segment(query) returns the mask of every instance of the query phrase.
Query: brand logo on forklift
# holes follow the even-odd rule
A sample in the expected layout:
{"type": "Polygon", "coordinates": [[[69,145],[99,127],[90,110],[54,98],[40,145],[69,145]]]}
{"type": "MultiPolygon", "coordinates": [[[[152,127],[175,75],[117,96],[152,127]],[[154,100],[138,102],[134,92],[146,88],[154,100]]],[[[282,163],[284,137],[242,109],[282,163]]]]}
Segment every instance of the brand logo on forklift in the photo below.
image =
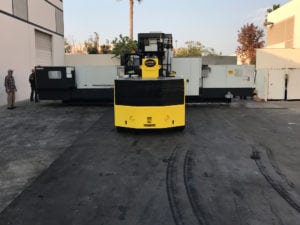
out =
{"type": "Polygon", "coordinates": [[[152,59],[149,59],[145,60],[145,65],[148,67],[154,67],[156,65],[156,61],[152,59]]]}
{"type": "Polygon", "coordinates": [[[147,123],[152,123],[152,117],[147,117],[147,123]]]}
{"type": "Polygon", "coordinates": [[[152,121],[152,117],[147,117],[147,122],[148,123],[144,124],[144,127],[155,127],[156,125],[157,124],[153,124],[152,121]]]}

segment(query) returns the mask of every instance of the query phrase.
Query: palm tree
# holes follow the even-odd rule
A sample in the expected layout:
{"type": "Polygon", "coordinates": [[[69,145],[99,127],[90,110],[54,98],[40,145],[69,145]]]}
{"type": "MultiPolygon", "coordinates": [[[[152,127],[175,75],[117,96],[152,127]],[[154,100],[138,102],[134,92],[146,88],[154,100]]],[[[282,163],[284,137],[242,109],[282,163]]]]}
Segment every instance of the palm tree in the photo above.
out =
{"type": "MultiPolygon", "coordinates": [[[[129,8],[130,13],[129,11],[130,15],[129,15],[130,17],[130,32],[129,30],[130,39],[133,39],[133,12],[134,0],[129,0],[129,4],[130,10],[129,8]]],[[[143,0],[138,0],[136,1],[140,2],[143,0]]]]}

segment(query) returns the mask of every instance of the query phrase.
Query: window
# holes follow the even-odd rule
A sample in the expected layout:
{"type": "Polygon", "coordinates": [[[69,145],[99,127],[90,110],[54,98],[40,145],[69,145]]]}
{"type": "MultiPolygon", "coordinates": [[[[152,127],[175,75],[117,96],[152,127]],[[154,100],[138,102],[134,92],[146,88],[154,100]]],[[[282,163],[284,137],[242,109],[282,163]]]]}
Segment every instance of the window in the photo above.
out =
{"type": "Polygon", "coordinates": [[[28,20],[28,0],[13,0],[13,13],[15,16],[25,20],[28,20]]]}
{"type": "Polygon", "coordinates": [[[62,79],[62,75],[61,71],[48,71],[48,78],[51,79],[62,79]]]}
{"type": "Polygon", "coordinates": [[[55,11],[56,28],[56,32],[63,35],[64,33],[64,29],[63,16],[63,12],[60,10],[56,8],[55,11]]]}

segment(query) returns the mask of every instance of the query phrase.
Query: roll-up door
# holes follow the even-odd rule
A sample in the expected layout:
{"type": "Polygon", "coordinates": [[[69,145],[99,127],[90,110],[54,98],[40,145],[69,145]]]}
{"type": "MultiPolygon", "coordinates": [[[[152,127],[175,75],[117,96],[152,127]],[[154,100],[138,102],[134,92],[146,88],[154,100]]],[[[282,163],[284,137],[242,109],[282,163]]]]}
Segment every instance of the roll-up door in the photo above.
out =
{"type": "Polygon", "coordinates": [[[35,43],[36,61],[36,65],[45,66],[51,66],[52,64],[52,39],[51,35],[35,30],[35,43]]]}

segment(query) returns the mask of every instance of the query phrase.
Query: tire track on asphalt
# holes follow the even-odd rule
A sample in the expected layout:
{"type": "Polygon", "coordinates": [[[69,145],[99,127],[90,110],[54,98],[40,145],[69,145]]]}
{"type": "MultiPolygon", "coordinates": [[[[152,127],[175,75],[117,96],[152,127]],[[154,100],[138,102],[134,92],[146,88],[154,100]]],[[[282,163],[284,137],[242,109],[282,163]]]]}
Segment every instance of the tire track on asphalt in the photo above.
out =
{"type": "Polygon", "coordinates": [[[270,171],[268,171],[267,167],[263,161],[261,159],[258,158],[254,159],[257,166],[260,172],[271,186],[287,203],[299,213],[300,213],[300,205],[299,197],[294,191],[290,190],[289,191],[287,187],[285,187],[284,182],[280,182],[274,175],[272,175],[270,171]]]}
{"type": "Polygon", "coordinates": [[[181,209],[179,207],[179,201],[177,197],[176,179],[177,175],[177,168],[176,170],[177,164],[177,145],[172,152],[172,153],[168,160],[167,171],[166,181],[168,198],[169,203],[173,218],[176,225],[185,225],[184,220],[183,222],[183,217],[181,209]]]}
{"type": "MultiPolygon", "coordinates": [[[[257,219],[253,217],[254,215],[263,216],[259,221],[278,221],[278,223],[282,225],[282,221],[289,221],[289,219],[285,218],[283,212],[279,210],[282,209],[275,204],[282,202],[282,198],[289,203],[283,207],[283,209],[291,213],[287,215],[293,215],[296,219],[299,212],[300,195],[297,192],[292,181],[283,172],[280,168],[280,164],[276,160],[275,156],[272,149],[261,145],[261,138],[258,133],[261,132],[265,135],[262,136],[269,136],[268,130],[264,129],[257,131],[257,127],[262,124],[263,125],[262,121],[256,122],[254,127],[252,120],[245,126],[245,118],[249,119],[249,114],[243,111],[241,112],[245,113],[236,118],[232,117],[228,117],[226,113],[218,114],[212,114],[205,118],[208,122],[204,125],[208,125],[214,121],[224,121],[228,125],[223,133],[235,134],[234,135],[224,136],[224,138],[243,145],[245,149],[241,149],[241,154],[248,162],[252,146],[259,146],[262,150],[264,157],[261,162],[262,164],[260,169],[255,169],[258,165],[251,163],[251,168],[255,171],[259,172],[259,178],[261,175],[261,183],[255,183],[252,187],[261,185],[263,189],[265,186],[273,194],[268,195],[274,197],[278,194],[279,199],[275,201],[266,198],[267,206],[268,206],[274,203],[274,207],[270,209],[270,213],[274,214],[278,208],[279,215],[275,215],[275,218],[262,215],[259,210],[254,209],[254,211],[251,211],[251,205],[253,208],[253,201],[254,197],[243,196],[243,194],[247,194],[247,190],[251,190],[252,186],[243,188],[243,186],[232,187],[233,185],[240,184],[245,180],[229,179],[229,188],[233,188],[232,193],[237,196],[234,200],[236,208],[236,214],[237,218],[235,222],[240,222],[237,224],[248,224],[248,221],[253,221],[257,219]],[[291,205],[295,212],[290,212],[291,211],[291,205]],[[266,178],[261,172],[265,172],[266,178]],[[274,182],[273,185],[268,182],[274,182]],[[260,171],[261,169],[266,171],[260,171]],[[263,181],[266,179],[267,182],[263,181]],[[275,192],[272,191],[273,188],[275,192]]],[[[208,221],[213,224],[217,219],[220,224],[223,224],[222,218],[214,219],[210,219],[206,210],[205,210],[203,215],[207,216],[208,221]]],[[[195,201],[196,204],[195,209],[200,203],[203,204],[205,203],[195,201]]],[[[254,193],[259,197],[259,191],[254,193]]],[[[220,138],[221,140],[223,137],[222,132],[220,138]]],[[[239,152],[236,146],[235,151],[239,152]]],[[[189,157],[187,152],[187,162],[189,157]]],[[[207,134],[211,134],[208,130],[207,134]]],[[[265,203],[263,200],[259,202],[265,203]]],[[[209,135],[207,136],[210,142],[209,135]]],[[[231,148],[228,153],[232,151],[231,148]]],[[[190,156],[193,157],[194,153],[190,156]]],[[[267,128],[270,128],[266,125],[267,128]]]]}
{"type": "Polygon", "coordinates": [[[193,178],[193,172],[192,174],[193,169],[192,167],[193,163],[193,159],[192,154],[194,153],[190,150],[188,150],[185,155],[184,166],[184,182],[188,197],[194,214],[198,221],[199,225],[203,225],[207,224],[204,217],[203,218],[203,213],[201,208],[198,204],[196,200],[197,198],[198,200],[195,188],[192,187],[191,182],[193,178]]]}
{"type": "MultiPolygon", "coordinates": [[[[286,175],[281,171],[280,167],[275,159],[274,154],[271,148],[262,143],[254,137],[255,138],[243,135],[247,145],[252,146],[252,154],[251,158],[254,160],[259,171],[271,186],[279,195],[281,197],[294,209],[300,214],[300,197],[298,193],[294,189],[294,185],[286,175]],[[258,146],[259,149],[257,149],[253,146],[258,146]]],[[[227,123],[232,126],[234,125],[231,121],[227,120],[227,123]]],[[[249,129],[253,128],[248,126],[248,130],[249,129]]],[[[237,129],[243,131],[243,130],[239,128],[237,129]]],[[[266,137],[268,134],[266,132],[266,137]]]]}
{"type": "Polygon", "coordinates": [[[168,199],[173,218],[176,225],[190,225],[194,224],[203,225],[207,224],[204,219],[202,214],[202,210],[197,203],[197,194],[195,188],[191,185],[193,177],[192,168],[193,161],[192,158],[192,150],[188,150],[184,153],[183,158],[183,164],[181,169],[180,166],[180,156],[178,152],[178,145],[173,150],[168,160],[167,173],[166,178],[168,199]],[[184,186],[180,187],[178,179],[183,179],[183,185],[184,186]],[[182,168],[182,178],[179,172],[182,168]]]}

